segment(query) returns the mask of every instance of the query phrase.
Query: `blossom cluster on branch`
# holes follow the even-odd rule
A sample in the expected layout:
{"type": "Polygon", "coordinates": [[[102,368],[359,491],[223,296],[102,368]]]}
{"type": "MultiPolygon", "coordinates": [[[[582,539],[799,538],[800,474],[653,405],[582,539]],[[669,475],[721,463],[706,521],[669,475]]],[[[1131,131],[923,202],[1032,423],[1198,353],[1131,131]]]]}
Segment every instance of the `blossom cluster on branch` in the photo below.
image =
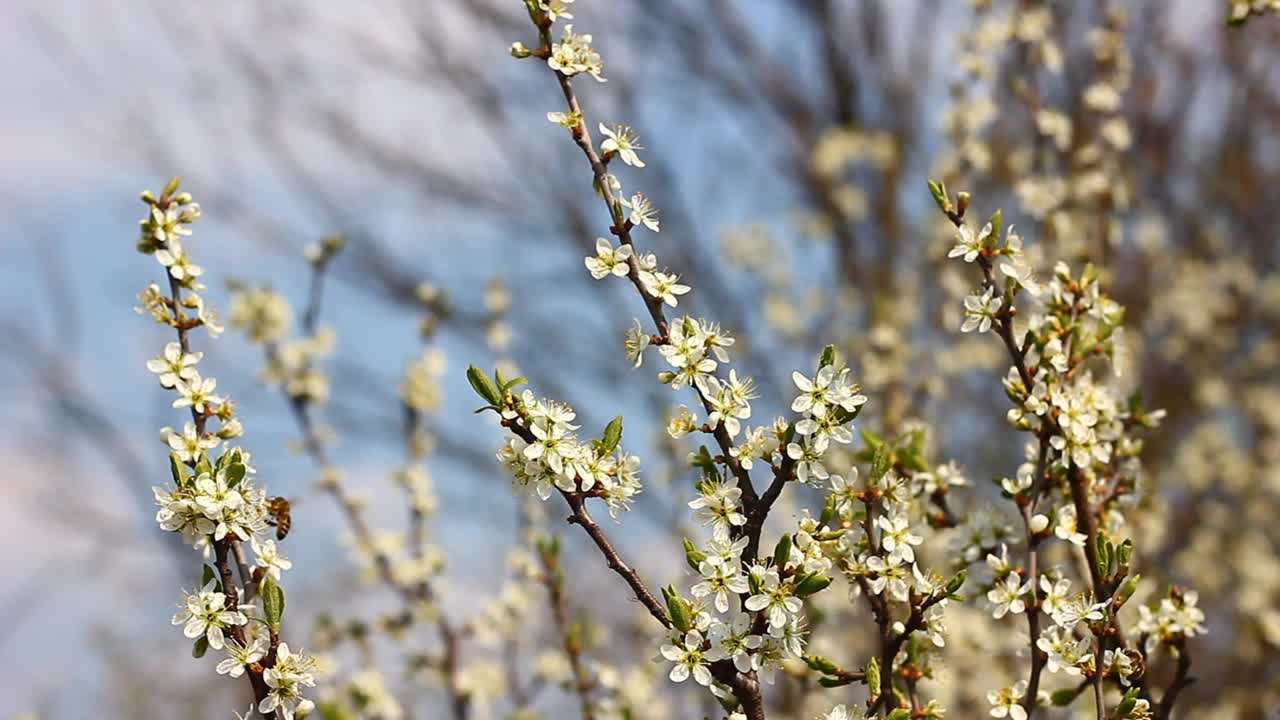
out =
{"type": "Polygon", "coordinates": [[[171,483],[152,488],[157,506],[156,521],[163,530],[178,534],[206,560],[199,582],[184,594],[173,620],[194,643],[192,654],[200,658],[210,649],[227,654],[215,670],[233,678],[247,675],[256,700],[249,712],[287,720],[308,715],[316,706],[303,692],[316,685],[317,661],[304,651],[292,651],[280,635],[285,596],[279,581],[292,564],[269,535],[270,525],[280,522],[267,491],[259,483],[248,451],[232,443],[245,431],[230,399],[218,393],[216,378],[202,375],[197,367],[204,354],[192,349],[191,332],[203,327],[216,336],[222,329],[203,295],[202,268],[194,263],[184,244],[201,212],[189,193],[181,192],[175,176],[158,196],[147,190],[141,196],[149,211],[142,221],[137,250],[153,256],[166,271],[166,288],[153,283],[139,293],[140,311],[176,331],[177,338],[145,365],[174,396],[173,408],[190,410],[190,418],[180,431],[162,427],[161,438],[170,451],[171,483]],[[253,562],[250,566],[245,543],[251,548],[253,562]]]}
{"type": "Polygon", "coordinates": [[[525,4],[540,37],[537,47],[514,44],[514,57],[544,59],[560,87],[566,106],[547,117],[567,129],[587,161],[617,242],[601,237],[585,264],[593,279],[627,278],[642,298],[652,325],[637,322],[624,339],[626,358],[638,368],[652,346],[669,366],[657,378],[674,390],[692,389],[694,409],[682,404],[666,428],[673,438],[704,435],[709,441],[689,457],[700,476],[690,507],[711,535],[703,541],[684,540],[685,555],[698,580],[687,593],[668,585],[658,598],[622,559],[585,509],[588,498],[603,497],[616,516],[618,487],[637,490],[634,456],[614,453],[622,433],[618,417],[594,440],[580,441],[572,408],[513,388],[520,383],[469,368],[470,383],[513,436],[498,454],[517,482],[545,500],[558,493],[605,557],[666,633],[659,649],[674,683],[691,678],[711,691],[730,718],[765,718],[764,687],[787,659],[801,660],[828,686],[867,685],[865,710],[839,705],[824,716],[943,717],[946,708],[920,694],[947,642],[945,612],[949,602],[986,602],[994,619],[1027,616],[1027,678],[987,693],[992,717],[1027,718],[1044,704],[1071,705],[1090,686],[1097,718],[1167,718],[1186,676],[1186,640],[1205,631],[1195,594],[1174,588],[1156,610],[1145,608],[1130,628],[1117,617],[1140,583],[1130,567],[1134,543],[1125,517],[1142,480],[1140,432],[1158,425],[1163,413],[1144,409],[1138,396],[1122,399],[1095,373],[1124,351],[1121,306],[1105,294],[1091,265],[1076,274],[1063,262],[1043,281],[1024,254],[1021,237],[996,213],[976,232],[968,223],[969,194],[952,197],[941,182],[929,182],[930,193],[958,235],[949,256],[978,267],[981,285],[964,299],[962,331],[996,334],[1009,358],[1004,385],[1012,430],[1028,433],[1025,463],[997,483],[1023,519],[1023,533],[976,530],[962,543],[950,577],[922,568],[916,553],[932,530],[963,526],[947,496],[966,482],[948,463],[931,473],[921,427],[889,439],[864,429],[862,448],[849,471],[836,475],[832,449],[854,443],[853,421],[867,400],[832,346],[823,351],[813,375],[795,372],[794,416],[751,427],[755,381],[728,368],[733,338],[711,319],[666,316],[692,289],[634,242],[633,230],[658,230],[654,208],[640,192],[627,197],[610,161],[642,169],[638,136],[629,127],[600,125],[597,142],[572,82],[584,70],[601,81],[602,62],[589,37],[565,28],[563,42],[555,43],[551,28],[564,9],[529,0],[525,4]],[[804,649],[814,631],[806,620],[806,601],[833,583],[833,573],[844,577],[850,602],[866,600],[880,649],[854,672],[804,649]],[[820,512],[805,512],[793,523],[768,523],[779,532],[771,557],[760,558],[762,535],[774,504],[790,482],[829,490],[820,512]],[[1162,647],[1179,658],[1179,673],[1161,693],[1145,672],[1152,654],[1162,647]],[[1053,694],[1040,688],[1043,671],[1079,681],[1053,694]],[[961,592],[972,573],[979,588],[973,595],[961,592]],[[762,491],[752,470],[768,468],[762,491]],[[1075,574],[1086,589],[1071,592],[1075,574]],[[1047,568],[1050,554],[1065,562],[1047,568]]]}

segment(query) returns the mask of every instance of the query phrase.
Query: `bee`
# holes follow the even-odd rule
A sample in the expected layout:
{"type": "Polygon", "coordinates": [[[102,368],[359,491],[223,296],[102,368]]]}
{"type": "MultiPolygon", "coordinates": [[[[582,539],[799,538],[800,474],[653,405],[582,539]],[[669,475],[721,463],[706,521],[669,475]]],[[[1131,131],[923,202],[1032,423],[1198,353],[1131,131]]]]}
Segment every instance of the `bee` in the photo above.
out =
{"type": "Polygon", "coordinates": [[[267,509],[273,519],[268,520],[268,524],[276,527],[276,538],[283,541],[290,531],[292,523],[290,501],[282,496],[268,498],[267,509]]]}

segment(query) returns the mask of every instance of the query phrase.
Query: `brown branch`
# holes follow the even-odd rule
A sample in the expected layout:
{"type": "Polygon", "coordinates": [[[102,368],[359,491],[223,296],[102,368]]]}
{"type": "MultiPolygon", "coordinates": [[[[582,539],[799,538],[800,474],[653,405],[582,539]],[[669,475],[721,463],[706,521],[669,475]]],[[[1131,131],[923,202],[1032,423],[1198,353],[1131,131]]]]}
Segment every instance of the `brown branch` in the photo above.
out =
{"type": "Polygon", "coordinates": [[[1174,705],[1181,691],[1195,681],[1188,677],[1191,665],[1191,659],[1184,643],[1176,646],[1179,653],[1174,677],[1155,709],[1154,716],[1157,720],[1167,720],[1171,717],[1174,705]]]}
{"type": "Polygon", "coordinates": [[[581,633],[572,625],[569,615],[568,603],[563,591],[563,575],[560,570],[558,554],[558,539],[552,548],[542,548],[540,554],[543,565],[542,583],[547,590],[554,620],[570,667],[574,682],[574,689],[578,697],[583,720],[594,720],[595,716],[593,704],[590,695],[593,685],[584,665],[582,655],[581,633]]]}

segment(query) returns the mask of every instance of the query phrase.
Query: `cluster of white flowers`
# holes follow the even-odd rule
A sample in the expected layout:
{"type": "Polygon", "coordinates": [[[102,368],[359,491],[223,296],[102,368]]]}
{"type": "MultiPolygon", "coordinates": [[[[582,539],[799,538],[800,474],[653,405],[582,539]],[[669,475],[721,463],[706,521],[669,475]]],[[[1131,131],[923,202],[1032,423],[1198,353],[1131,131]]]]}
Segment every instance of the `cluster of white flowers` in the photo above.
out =
{"type": "Polygon", "coordinates": [[[862,489],[858,487],[859,471],[852,466],[846,476],[832,475],[829,505],[848,526],[858,530],[839,533],[837,546],[842,568],[849,579],[851,596],[856,597],[864,591],[877,598],[871,605],[884,604],[876,612],[888,615],[890,602],[909,604],[912,608],[921,607],[923,601],[932,600],[923,610],[921,628],[936,647],[945,647],[943,618],[948,594],[940,577],[919,567],[914,549],[925,541],[911,526],[912,509],[925,486],[908,482],[893,472],[876,467],[862,489]]]}
{"type": "MultiPolygon", "coordinates": [[[[1071,593],[1071,580],[1057,573],[1028,577],[1010,561],[1004,540],[986,559],[992,577],[986,594],[995,618],[1026,612],[1047,615],[1053,624],[1030,638],[1034,651],[1044,652],[1047,671],[1100,682],[1105,675],[1127,689],[1146,659],[1140,650],[1112,640],[1116,613],[1137,587],[1138,577],[1128,575],[1129,541],[1117,547],[1107,539],[1125,534],[1125,517],[1112,502],[1135,489],[1140,470],[1133,428],[1156,426],[1164,413],[1143,411],[1139,403],[1122,403],[1110,388],[1096,381],[1085,364],[1096,356],[1114,361],[1120,352],[1122,307],[1101,292],[1096,270],[1089,265],[1077,276],[1063,263],[1057,263],[1049,281],[1037,283],[1023,255],[1020,241],[1014,233],[998,248],[1000,212],[975,236],[962,219],[969,197],[959,195],[959,206],[953,206],[942,184],[930,183],[936,200],[961,236],[948,255],[980,264],[986,281],[983,293],[966,298],[964,331],[997,328],[1014,362],[1002,383],[1014,406],[1007,415],[1013,427],[1036,434],[1025,446],[1026,459],[1013,478],[1001,479],[1001,487],[1023,512],[1031,569],[1036,567],[1037,544],[1051,535],[1081,549],[1090,568],[1091,592],[1071,593]],[[1014,299],[1024,289],[1040,303],[1022,328],[1013,328],[1014,299]],[[998,260],[1006,282],[999,287],[993,271],[998,260]],[[1038,512],[1041,500],[1058,506],[1038,512]]],[[[1171,593],[1156,613],[1143,606],[1138,630],[1149,638],[1146,653],[1162,642],[1177,648],[1182,639],[1204,631],[1194,594],[1171,593]]],[[[992,716],[1026,719],[1027,708],[1042,700],[1025,696],[1029,683],[988,692],[992,716]]],[[[1146,717],[1150,704],[1126,696],[1125,717],[1146,717]]]]}
{"type": "MultiPolygon", "coordinates": [[[[1048,656],[1047,668],[1051,672],[1064,672],[1068,675],[1079,676],[1093,671],[1095,658],[1092,649],[1092,635],[1089,631],[1080,632],[1077,625],[1103,623],[1109,616],[1109,602],[1095,602],[1089,593],[1070,594],[1070,581],[1067,577],[1042,574],[1039,579],[1041,609],[1053,620],[1054,625],[1044,630],[1036,641],[1036,646],[1048,656]]],[[[1023,598],[1031,589],[1032,579],[1024,580],[1012,567],[1008,559],[1006,546],[1001,545],[1000,555],[990,554],[986,561],[992,573],[992,588],[986,596],[993,606],[992,616],[998,619],[1007,614],[1021,614],[1027,607],[1023,598]]]]}
{"type": "MultiPolygon", "coordinates": [[[[200,590],[186,594],[179,606],[180,610],[172,618],[172,625],[182,625],[184,635],[190,639],[204,638],[211,649],[222,650],[226,646],[225,629],[248,624],[248,617],[238,609],[232,609],[228,607],[226,594],[216,590],[218,584],[216,580],[210,579],[200,590]]],[[[239,647],[232,650],[239,651],[239,647]]]]}
{"type": "Polygon", "coordinates": [[[1169,596],[1162,599],[1155,610],[1144,605],[1139,607],[1140,618],[1138,622],[1138,631],[1148,637],[1146,652],[1151,652],[1160,644],[1178,646],[1185,639],[1205,634],[1207,630],[1203,624],[1205,617],[1204,613],[1198,606],[1199,594],[1193,590],[1184,592],[1171,592],[1169,596]]]}
{"type": "Polygon", "coordinates": [[[702,497],[689,504],[713,519],[713,536],[700,550],[688,543],[687,557],[702,579],[691,587],[692,602],[683,599],[672,587],[664,591],[675,618],[685,617],[687,622],[676,621],[667,642],[661,646],[661,657],[674,663],[668,675],[673,682],[681,682],[691,676],[719,697],[728,697],[731,689],[715,681],[709,665],[721,661],[730,661],[739,673],[760,672],[769,683],[784,660],[802,656],[807,630],[803,614],[803,598],[825,588],[830,579],[819,574],[831,564],[819,554],[788,553],[795,542],[789,535],[781,541],[788,550],[774,555],[783,564],[755,562],[746,567],[741,556],[748,543],[746,536],[730,540],[724,527],[740,527],[737,488],[710,480],[702,482],[702,497]]]}
{"type": "Polygon", "coordinates": [[[852,421],[867,400],[851,377],[849,368],[837,367],[833,357],[828,361],[825,357],[815,377],[811,378],[794,371],[791,378],[800,393],[792,402],[791,409],[804,415],[794,426],[796,438],[786,445],[787,456],[796,463],[798,480],[803,483],[826,479],[830,476],[822,461],[832,440],[842,444],[849,444],[853,438],[852,421]]]}
{"type": "Polygon", "coordinates": [[[575,431],[580,427],[571,423],[577,415],[568,405],[537,397],[527,388],[520,396],[511,395],[502,413],[504,419],[513,422],[519,420],[531,435],[529,440],[518,437],[510,438],[496,456],[509,467],[516,485],[529,488],[545,501],[557,488],[566,493],[581,493],[604,498],[612,514],[628,509],[632,500],[642,489],[638,474],[639,458],[617,447],[617,439],[591,442],[579,441],[575,431]]]}
{"type": "MultiPolygon", "coordinates": [[[[666,428],[673,439],[700,432],[714,437],[719,453],[700,448],[689,461],[703,473],[690,507],[711,536],[702,543],[685,540],[686,559],[698,576],[686,599],[673,585],[663,589],[667,612],[657,609],[634,575],[620,571],[652,614],[671,630],[660,652],[673,682],[691,678],[712,690],[735,719],[748,708],[742,684],[757,674],[767,680],[782,661],[799,657],[833,686],[861,680],[870,686],[869,711],[896,716],[900,682],[910,687],[912,717],[941,717],[942,707],[917,701],[914,682],[931,675],[930,649],[946,646],[945,609],[965,580],[966,566],[949,580],[920,567],[924,525],[952,528],[962,522],[946,503],[949,489],[966,483],[956,466],[927,463],[923,428],[914,427],[887,441],[863,430],[866,448],[854,457],[873,467],[864,481],[854,467],[844,476],[830,474],[829,464],[848,461],[842,445],[853,444],[853,425],[866,399],[830,346],[812,376],[794,372],[796,419],[750,427],[754,382],[727,367],[732,340],[709,320],[684,316],[666,322],[664,306],[675,308],[691,288],[631,242],[633,228],[659,229],[652,203],[641,193],[626,194],[607,166],[612,159],[643,168],[637,135],[627,125],[599,126],[601,155],[594,152],[589,126],[567,79],[599,61],[574,64],[590,41],[566,28],[562,43],[551,43],[548,8],[528,6],[542,41],[537,51],[514,46],[516,56],[546,58],[560,76],[568,107],[547,117],[569,129],[591,163],[596,189],[609,207],[615,240],[600,238],[584,263],[593,278],[626,277],[638,288],[654,320],[653,335],[638,320],[623,338],[627,359],[639,367],[649,346],[656,346],[666,364],[658,379],[674,389],[694,388],[698,401],[672,411],[666,428]],[[845,573],[851,598],[865,596],[880,629],[881,653],[862,673],[846,672],[822,658],[801,656],[806,642],[805,598],[827,587],[833,566],[845,573]],[[761,528],[784,485],[792,481],[815,485],[829,480],[830,495],[819,519],[804,513],[793,528],[785,528],[771,558],[759,557],[761,528]],[[758,460],[767,462],[774,475],[767,490],[758,492],[749,475],[758,460]]],[[[1138,578],[1128,575],[1131,543],[1111,544],[1127,533],[1118,500],[1134,492],[1140,471],[1134,427],[1155,425],[1159,414],[1143,412],[1094,379],[1089,362],[1121,353],[1120,307],[1100,292],[1097,273],[1088,267],[1077,277],[1063,264],[1042,284],[1014,228],[1005,228],[999,211],[976,233],[965,222],[967,193],[954,206],[941,183],[930,183],[933,194],[958,234],[948,255],[981,268],[982,284],[964,299],[961,331],[997,334],[1013,362],[1004,386],[1015,408],[1007,416],[1014,428],[1034,434],[1021,468],[999,484],[1022,512],[1029,570],[1008,559],[1013,530],[993,513],[974,512],[957,540],[966,565],[986,556],[991,580],[982,588],[996,619],[1030,612],[1034,629],[1042,612],[1054,623],[1029,639],[1032,654],[1045,653],[1049,672],[1094,678],[1106,674],[1126,687],[1143,659],[1112,631],[1116,612],[1132,594],[1138,578]],[[1038,574],[1036,544],[1055,537],[1090,551],[1091,591],[1072,594],[1070,582],[1056,571],[1038,574]],[[1034,313],[1013,305],[1022,291],[1039,301],[1034,313]]],[[[521,399],[481,377],[471,383],[516,435],[499,454],[518,480],[546,499],[556,488],[567,494],[605,494],[614,472],[608,463],[617,440],[578,441],[572,409],[525,395],[521,399]]],[[[1126,144],[1117,121],[1128,70],[1110,29],[1092,34],[1089,41],[1108,78],[1085,91],[1085,104],[1107,125],[1099,131],[1115,149],[1126,144]]],[[[1049,35],[1053,14],[1032,8],[1000,24],[1000,42],[1017,37],[1051,70],[1061,66],[1061,51],[1049,35]]],[[[1038,679],[991,692],[992,716],[1023,718],[1040,698],[1025,696],[1038,679]]],[[[1034,117],[1042,132],[1060,145],[1071,139],[1070,119],[1050,111],[1034,117]]],[[[834,139],[815,154],[820,173],[831,178],[850,150],[834,139]]],[[[1000,111],[992,105],[966,121],[974,138],[1000,111]]],[[[1109,167],[1094,149],[1082,161],[1095,176],[1109,167]]],[[[1079,202],[1103,194],[1110,181],[1094,177],[1079,202]]],[[[856,191],[836,203],[857,216],[856,191]]],[[[877,166],[894,164],[887,150],[877,166]]],[[[967,160],[980,166],[976,145],[967,160]]],[[[827,717],[848,714],[842,706],[827,717]]]]}
{"type": "Polygon", "coordinates": [[[265,527],[268,514],[266,493],[253,484],[253,467],[248,465],[249,455],[238,448],[227,448],[211,468],[203,458],[196,461],[197,476],[190,477],[178,469],[180,480],[175,488],[153,486],[153,493],[158,507],[156,521],[164,531],[180,533],[185,542],[202,551],[207,559],[211,550],[211,543],[221,540],[231,534],[241,541],[250,541],[265,527]]]}
{"type": "Polygon", "coordinates": [[[328,400],[330,389],[329,379],[315,361],[332,353],[336,340],[336,333],[329,327],[318,328],[301,337],[288,338],[293,311],[285,297],[268,287],[249,287],[233,282],[230,322],[233,326],[243,331],[251,342],[263,345],[266,351],[266,364],[260,374],[261,381],[271,385],[280,385],[292,399],[301,402],[323,404],[328,400]]]}
{"type": "MultiPolygon", "coordinates": [[[[141,197],[151,210],[143,221],[138,250],[154,255],[170,276],[168,296],[154,283],[139,293],[143,311],[159,323],[175,329],[179,338],[146,364],[161,386],[175,393],[174,408],[188,408],[192,416],[180,431],[165,426],[160,437],[170,451],[171,486],[155,486],[156,521],[163,530],[177,533],[207,559],[216,554],[217,570],[206,564],[200,589],[185,594],[172,623],[183,626],[183,635],[196,641],[195,655],[202,656],[208,647],[227,652],[216,671],[236,678],[248,671],[261,676],[267,690],[256,706],[260,713],[274,712],[287,720],[307,715],[315,704],[301,697],[301,687],[314,685],[314,661],[304,653],[292,654],[284,642],[273,647],[267,628],[278,629],[284,596],[278,584],[282,573],[293,566],[274,541],[261,536],[272,517],[268,493],[255,482],[256,473],[247,450],[223,443],[244,433],[231,401],[216,394],[217,379],[202,376],[196,368],[204,354],[188,350],[188,332],[202,326],[214,334],[221,330],[200,294],[205,288],[197,279],[203,274],[182,247],[181,239],[190,236],[189,224],[201,215],[187,193],[177,193],[178,181],[175,177],[158,197],[147,191],[141,197]],[[249,543],[259,575],[251,574],[241,560],[240,543],[249,543]],[[231,555],[239,565],[240,584],[224,584],[231,575],[231,555]],[[262,603],[250,603],[250,588],[255,586],[262,603]],[[210,422],[218,422],[217,430],[207,429],[210,422]]],[[[264,342],[271,341],[288,326],[288,312],[264,294],[256,300],[238,302],[232,316],[264,342]]]]}
{"type": "Polygon", "coordinates": [[[290,305],[283,295],[269,287],[241,287],[237,286],[231,297],[229,318],[232,325],[242,330],[253,343],[272,343],[282,340],[287,336],[293,321],[293,313],[290,305]]]}
{"type": "Polygon", "coordinates": [[[266,697],[259,702],[258,709],[261,713],[276,712],[287,720],[292,720],[295,716],[304,717],[316,708],[314,702],[302,697],[303,687],[315,687],[316,662],[314,658],[303,652],[293,653],[286,643],[281,642],[276,649],[275,664],[263,671],[263,679],[269,689],[266,697]]]}
{"type": "Polygon", "coordinates": [[[437,349],[426,349],[419,356],[410,362],[406,368],[403,381],[400,387],[400,397],[403,403],[417,412],[432,413],[440,410],[445,396],[441,381],[446,367],[445,355],[437,349]]]}
{"type": "MultiPolygon", "coordinates": [[[[585,72],[598,81],[604,82],[602,60],[598,52],[591,46],[592,38],[591,34],[578,34],[573,32],[573,25],[565,25],[560,43],[552,43],[550,55],[547,62],[550,67],[566,76],[571,76],[585,72]]],[[[561,11],[560,16],[566,16],[561,11]]]]}

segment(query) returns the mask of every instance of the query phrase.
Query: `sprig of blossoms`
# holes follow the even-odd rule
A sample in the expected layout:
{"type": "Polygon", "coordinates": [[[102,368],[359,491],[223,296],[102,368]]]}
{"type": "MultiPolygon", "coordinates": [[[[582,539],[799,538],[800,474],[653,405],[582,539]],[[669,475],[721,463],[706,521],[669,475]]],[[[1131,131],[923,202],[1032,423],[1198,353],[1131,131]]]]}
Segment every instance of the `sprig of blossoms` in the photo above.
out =
{"type": "MultiPolygon", "coordinates": [[[[987,595],[996,618],[1026,611],[1034,661],[1026,683],[989,694],[993,714],[1026,717],[1037,702],[1041,668],[1085,679],[1094,684],[1099,718],[1107,714],[1102,686],[1105,675],[1127,688],[1136,666],[1146,661],[1118,630],[1116,612],[1133,594],[1139,577],[1128,572],[1133,543],[1115,537],[1126,531],[1120,499],[1136,489],[1139,469],[1137,429],[1157,425],[1162,413],[1146,413],[1137,400],[1122,404],[1107,385],[1096,381],[1089,364],[1094,358],[1114,359],[1119,349],[1123,309],[1101,291],[1098,272],[1090,265],[1077,275],[1065,263],[1058,263],[1046,284],[1037,281],[1023,253],[1021,239],[1011,231],[1001,246],[999,210],[976,236],[964,222],[969,196],[961,192],[955,205],[941,183],[929,183],[937,205],[956,228],[960,239],[948,254],[979,265],[984,281],[981,291],[966,298],[964,332],[996,330],[1013,363],[1002,384],[1014,405],[1007,418],[1015,428],[1035,434],[1026,445],[1026,460],[1014,478],[1004,478],[1000,485],[1022,514],[1028,563],[1033,572],[1026,578],[1009,563],[1005,546],[987,557],[993,580],[987,595]],[[1089,591],[1070,594],[1071,581],[1060,575],[1035,577],[1039,544],[1052,536],[1081,549],[1089,575],[1089,591]],[[1040,305],[1021,328],[1014,328],[1015,301],[1023,289],[1040,305]],[[1036,632],[1042,612],[1052,620],[1052,626],[1036,632]],[[1020,701],[1014,696],[1019,688],[1025,692],[1020,701]],[[1041,510],[1041,502],[1055,506],[1041,510]]],[[[1148,635],[1159,626],[1151,610],[1142,607],[1139,630],[1148,635]]],[[[1189,612],[1191,635],[1203,629],[1189,612]]],[[[1162,607],[1165,619],[1175,615],[1162,607]]],[[[1149,654],[1160,640],[1144,649],[1149,654]]]]}
{"type": "Polygon", "coordinates": [[[603,439],[584,442],[575,434],[580,426],[572,424],[577,414],[571,407],[554,401],[538,398],[527,388],[518,397],[511,390],[523,380],[505,381],[498,375],[496,385],[490,382],[474,367],[467,372],[475,387],[483,388],[482,397],[491,401],[505,423],[524,430],[524,436],[511,437],[496,455],[509,468],[516,486],[529,488],[542,500],[548,499],[556,490],[604,498],[612,516],[629,509],[634,497],[643,490],[638,473],[639,459],[618,447],[621,436],[621,418],[617,419],[604,430],[603,439]]]}
{"type": "MultiPolygon", "coordinates": [[[[178,193],[178,180],[174,177],[159,196],[144,191],[142,198],[149,208],[137,246],[140,251],[154,256],[167,271],[169,294],[153,283],[140,293],[141,311],[177,332],[177,341],[168,343],[161,354],[146,364],[161,386],[175,393],[174,408],[189,408],[191,419],[180,432],[164,427],[160,436],[168,448],[172,485],[154,487],[158,523],[163,530],[176,533],[214,563],[205,567],[199,589],[185,594],[172,624],[182,626],[185,637],[195,640],[194,654],[199,657],[209,648],[227,651],[227,657],[218,664],[217,673],[237,677],[249,673],[259,713],[291,720],[312,710],[315,704],[301,696],[300,686],[314,686],[314,661],[304,654],[291,654],[286,644],[277,642],[285,596],[277,581],[292,566],[272,541],[261,538],[271,514],[267,492],[257,484],[248,451],[224,442],[242,435],[243,427],[230,400],[215,394],[217,379],[200,375],[196,367],[204,355],[190,350],[189,332],[202,326],[215,335],[222,330],[201,294],[206,288],[197,280],[203,273],[181,246],[201,212],[188,193],[178,193]],[[248,543],[263,574],[255,577],[242,559],[242,543],[248,543]],[[259,596],[260,603],[247,602],[252,594],[259,596]],[[232,557],[240,576],[236,583],[232,557]],[[218,423],[216,431],[209,428],[210,421],[218,423]]],[[[280,324],[277,313],[256,313],[261,336],[280,324]]],[[[242,317],[246,310],[238,308],[235,314],[242,317]]]]}
{"type": "Polygon", "coordinates": [[[547,63],[550,68],[570,77],[579,73],[587,73],[599,82],[605,82],[601,57],[591,45],[592,39],[591,34],[578,34],[573,32],[573,24],[565,25],[560,42],[552,44],[550,54],[547,63]]]}

